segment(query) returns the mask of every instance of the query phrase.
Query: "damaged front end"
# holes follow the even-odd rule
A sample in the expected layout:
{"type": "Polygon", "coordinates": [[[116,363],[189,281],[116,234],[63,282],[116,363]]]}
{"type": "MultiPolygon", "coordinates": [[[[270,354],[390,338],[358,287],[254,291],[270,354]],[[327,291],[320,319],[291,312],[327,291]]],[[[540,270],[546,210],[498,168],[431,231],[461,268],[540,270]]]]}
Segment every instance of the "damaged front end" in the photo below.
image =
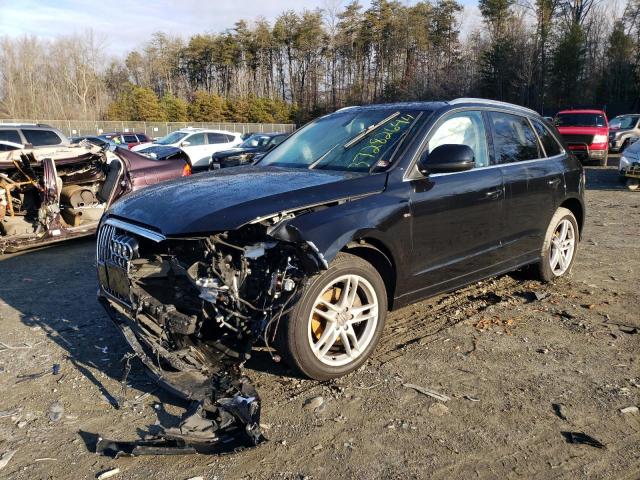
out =
{"type": "Polygon", "coordinates": [[[271,233],[285,221],[280,217],[250,224],[233,231],[191,238],[171,239],[162,234],[110,217],[101,226],[98,233],[97,258],[100,300],[133,349],[160,383],[178,395],[193,402],[194,407],[178,429],[168,430],[160,437],[149,442],[100,442],[99,451],[109,454],[180,453],[204,452],[217,453],[228,451],[229,445],[249,447],[261,443],[264,439],[259,429],[260,400],[248,379],[241,374],[240,367],[250,356],[253,345],[261,338],[268,345],[272,342],[279,323],[295,304],[307,278],[327,265],[312,244],[276,239],[271,233]]]}

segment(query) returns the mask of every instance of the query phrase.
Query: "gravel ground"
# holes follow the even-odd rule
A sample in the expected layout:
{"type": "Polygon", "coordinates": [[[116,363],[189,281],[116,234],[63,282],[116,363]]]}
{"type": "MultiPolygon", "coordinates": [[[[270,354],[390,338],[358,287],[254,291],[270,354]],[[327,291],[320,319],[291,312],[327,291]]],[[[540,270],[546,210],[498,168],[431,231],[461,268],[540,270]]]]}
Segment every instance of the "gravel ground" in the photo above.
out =
{"type": "Polygon", "coordinates": [[[322,383],[298,378],[284,366],[272,363],[265,352],[257,351],[245,370],[258,387],[263,399],[263,427],[270,441],[258,448],[223,457],[197,456],[125,458],[114,460],[91,453],[97,433],[109,438],[134,439],[158,431],[159,425],[175,426],[186,405],[157,388],[134,361],[121,409],[114,406],[123,394],[120,383],[126,345],[95,300],[94,245],[90,239],[0,259],[0,477],[22,479],[89,478],[118,467],[116,478],[186,479],[197,476],[209,479],[435,478],[637,479],[640,471],[640,414],[621,410],[640,405],[640,193],[626,191],[618,181],[614,167],[588,169],[587,228],[571,277],[547,286],[518,273],[495,278],[391,313],[383,340],[373,359],[357,372],[336,381],[322,383]],[[584,432],[605,447],[568,443],[562,432],[584,432]],[[450,397],[445,403],[403,385],[425,387],[450,397]],[[308,399],[321,395],[324,403],[314,411],[302,406],[308,399]],[[59,365],[59,374],[52,374],[53,365],[59,365]]]}

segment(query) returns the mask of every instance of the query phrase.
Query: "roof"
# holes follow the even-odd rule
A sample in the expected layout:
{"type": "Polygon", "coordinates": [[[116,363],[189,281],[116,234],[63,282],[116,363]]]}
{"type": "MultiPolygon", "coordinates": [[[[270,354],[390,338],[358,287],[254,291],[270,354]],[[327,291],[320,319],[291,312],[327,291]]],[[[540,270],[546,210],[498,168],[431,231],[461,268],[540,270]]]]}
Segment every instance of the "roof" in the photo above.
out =
{"type": "Polygon", "coordinates": [[[436,110],[448,106],[490,106],[513,109],[532,115],[540,115],[536,112],[528,108],[514,104],[492,100],[475,98],[459,98],[448,101],[433,101],[411,102],[406,102],[383,104],[375,104],[371,105],[346,107],[337,111],[345,111],[355,109],[363,110],[372,109],[396,109],[400,108],[404,109],[425,110],[436,110]]]}

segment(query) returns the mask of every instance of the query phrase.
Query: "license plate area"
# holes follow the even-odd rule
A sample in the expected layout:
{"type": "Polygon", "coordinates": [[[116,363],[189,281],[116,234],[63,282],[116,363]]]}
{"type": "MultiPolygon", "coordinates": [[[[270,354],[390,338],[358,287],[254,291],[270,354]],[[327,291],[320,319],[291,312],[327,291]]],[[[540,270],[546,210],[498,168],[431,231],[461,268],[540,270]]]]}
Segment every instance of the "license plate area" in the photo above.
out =
{"type": "Polygon", "coordinates": [[[105,264],[100,266],[98,270],[99,278],[100,283],[105,286],[107,291],[121,300],[130,303],[130,282],[126,271],[114,263],[107,261],[105,264]]]}

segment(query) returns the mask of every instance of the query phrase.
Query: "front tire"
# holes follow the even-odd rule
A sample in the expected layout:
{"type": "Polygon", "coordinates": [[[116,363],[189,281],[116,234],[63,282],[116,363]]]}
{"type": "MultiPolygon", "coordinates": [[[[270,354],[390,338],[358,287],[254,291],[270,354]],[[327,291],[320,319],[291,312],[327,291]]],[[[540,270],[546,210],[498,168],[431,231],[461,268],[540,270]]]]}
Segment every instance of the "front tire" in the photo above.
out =
{"type": "Polygon", "coordinates": [[[561,207],[556,212],[552,218],[548,227],[540,254],[540,260],[538,264],[538,276],[542,281],[549,282],[570,273],[576,256],[579,240],[579,228],[575,217],[571,211],[565,208],[561,207]]]}
{"type": "Polygon", "coordinates": [[[387,309],[387,292],[381,276],[373,266],[359,257],[344,253],[339,253],[326,271],[312,277],[304,289],[300,299],[281,327],[279,349],[289,364],[308,377],[318,380],[327,380],[345,375],[359,368],[373,352],[383,332],[387,309]]]}

